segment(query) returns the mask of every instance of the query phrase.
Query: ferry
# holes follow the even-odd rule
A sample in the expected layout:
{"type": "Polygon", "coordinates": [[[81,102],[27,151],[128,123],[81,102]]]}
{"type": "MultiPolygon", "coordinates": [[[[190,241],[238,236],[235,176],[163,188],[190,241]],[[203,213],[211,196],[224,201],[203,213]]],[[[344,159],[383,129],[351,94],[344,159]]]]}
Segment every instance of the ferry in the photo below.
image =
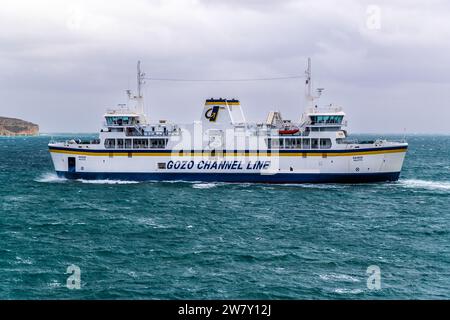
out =
{"type": "Polygon", "coordinates": [[[298,120],[285,120],[279,111],[270,111],[265,121],[251,123],[246,120],[244,109],[238,99],[208,98],[201,109],[199,120],[187,125],[183,125],[164,120],[151,121],[144,112],[144,99],[142,91],[145,75],[141,70],[139,61],[137,68],[137,90],[136,95],[127,89],[128,103],[106,111],[103,124],[97,139],[86,141],[75,139],[57,142],[51,140],[48,146],[57,176],[72,179],[102,179],[144,181],[178,181],[285,183],[366,183],[398,180],[408,146],[407,142],[378,139],[370,141],[358,141],[348,137],[346,115],[341,107],[333,105],[318,106],[317,102],[323,90],[319,87],[314,94],[311,82],[311,62],[308,58],[308,66],[305,72],[305,97],[307,102],[305,110],[298,120]]]}

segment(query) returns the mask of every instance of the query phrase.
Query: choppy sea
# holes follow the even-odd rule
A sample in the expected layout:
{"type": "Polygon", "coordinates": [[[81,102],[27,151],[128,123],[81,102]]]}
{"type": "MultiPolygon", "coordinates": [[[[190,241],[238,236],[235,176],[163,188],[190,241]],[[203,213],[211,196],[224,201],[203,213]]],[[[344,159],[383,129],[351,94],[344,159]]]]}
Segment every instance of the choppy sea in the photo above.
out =
{"type": "Polygon", "coordinates": [[[399,182],[354,185],[350,184],[286,185],[167,182],[101,181],[69,180],[56,178],[47,148],[50,136],[42,135],[38,137],[0,138],[0,299],[413,299],[450,299],[450,136],[408,135],[409,148],[399,182]],[[68,289],[66,269],[72,265],[79,267],[80,289],[68,289]],[[368,266],[378,266],[380,289],[368,285],[368,266]]]}

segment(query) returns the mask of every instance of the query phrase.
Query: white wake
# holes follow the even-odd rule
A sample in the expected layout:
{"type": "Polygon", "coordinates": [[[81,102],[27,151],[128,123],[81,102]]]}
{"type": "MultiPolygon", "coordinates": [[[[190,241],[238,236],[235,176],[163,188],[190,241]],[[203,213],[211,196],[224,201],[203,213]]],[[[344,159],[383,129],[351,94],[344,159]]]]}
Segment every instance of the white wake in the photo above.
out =
{"type": "Polygon", "coordinates": [[[57,183],[66,182],[67,180],[66,178],[60,177],[57,176],[56,173],[44,173],[38,178],[34,180],[38,182],[49,183],[57,183]]]}
{"type": "Polygon", "coordinates": [[[408,188],[418,188],[432,190],[450,190],[450,182],[446,181],[434,181],[422,180],[412,179],[408,179],[406,180],[400,180],[400,183],[404,186],[408,188]]]}
{"type": "Polygon", "coordinates": [[[82,179],[77,179],[76,181],[83,183],[92,184],[133,184],[140,183],[137,181],[119,180],[101,179],[96,180],[82,179]]]}
{"type": "Polygon", "coordinates": [[[193,188],[198,189],[208,189],[216,187],[218,185],[215,183],[196,183],[192,185],[193,188]]]}

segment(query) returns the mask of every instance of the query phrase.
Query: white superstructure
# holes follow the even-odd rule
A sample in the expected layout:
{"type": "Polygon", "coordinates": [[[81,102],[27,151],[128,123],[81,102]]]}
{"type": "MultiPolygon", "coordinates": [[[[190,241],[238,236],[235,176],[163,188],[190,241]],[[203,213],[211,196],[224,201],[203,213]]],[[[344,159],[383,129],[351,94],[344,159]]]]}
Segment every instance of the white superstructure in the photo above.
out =
{"type": "Polygon", "coordinates": [[[318,89],[318,97],[311,95],[311,69],[309,59],[306,74],[306,89],[307,107],[299,121],[284,120],[279,112],[273,110],[262,123],[247,123],[244,110],[237,99],[207,99],[201,113],[200,120],[190,125],[179,125],[163,120],[156,122],[149,121],[144,112],[141,88],[144,77],[138,62],[137,82],[138,86],[137,95],[127,91],[129,99],[136,102],[133,108],[123,106],[109,111],[104,116],[104,122],[98,138],[92,141],[73,140],[48,144],[57,175],[69,178],[100,179],[166,180],[291,183],[393,181],[398,179],[407,148],[407,143],[378,140],[361,142],[349,140],[347,136],[345,114],[341,108],[336,106],[319,107],[314,103],[324,89],[318,89]]]}

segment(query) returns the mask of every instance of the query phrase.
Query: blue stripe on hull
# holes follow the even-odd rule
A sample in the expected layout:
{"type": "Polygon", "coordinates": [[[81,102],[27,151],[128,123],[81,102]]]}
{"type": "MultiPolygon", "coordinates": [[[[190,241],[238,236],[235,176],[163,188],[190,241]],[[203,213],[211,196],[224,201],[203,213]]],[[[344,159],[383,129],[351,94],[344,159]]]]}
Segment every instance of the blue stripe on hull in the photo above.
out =
{"type": "Polygon", "coordinates": [[[226,182],[240,182],[275,183],[361,183],[372,182],[397,181],[401,172],[371,173],[335,174],[333,173],[313,174],[283,173],[272,175],[262,175],[258,173],[197,173],[127,173],[101,172],[73,172],[57,171],[57,176],[72,179],[105,180],[103,179],[120,180],[143,181],[172,181],[176,180],[185,181],[226,182]]]}

